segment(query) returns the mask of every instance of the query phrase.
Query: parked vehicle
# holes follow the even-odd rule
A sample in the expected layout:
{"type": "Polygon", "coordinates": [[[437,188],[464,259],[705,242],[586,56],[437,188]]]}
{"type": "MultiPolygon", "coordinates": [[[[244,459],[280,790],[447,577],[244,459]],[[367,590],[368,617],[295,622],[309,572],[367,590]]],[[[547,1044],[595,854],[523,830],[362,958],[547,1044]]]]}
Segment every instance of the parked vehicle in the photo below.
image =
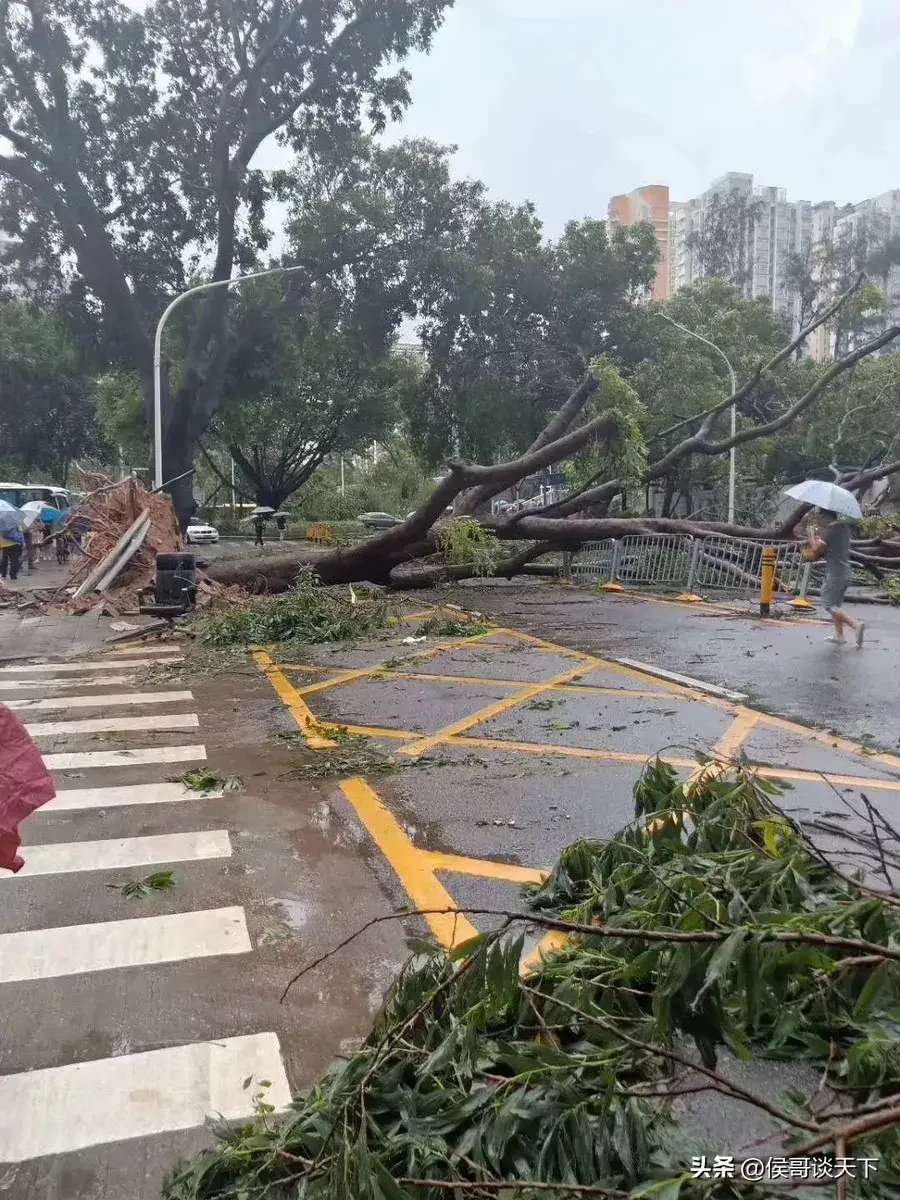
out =
{"type": "Polygon", "coordinates": [[[192,544],[202,544],[217,543],[219,540],[219,534],[217,529],[211,525],[203,524],[189,524],[185,532],[185,543],[189,545],[192,544]]]}
{"type": "Polygon", "coordinates": [[[55,485],[37,484],[23,484],[9,481],[0,483],[0,499],[17,508],[31,501],[41,501],[54,508],[64,511],[72,506],[68,490],[55,485]]]}
{"type": "Polygon", "coordinates": [[[375,530],[382,530],[391,528],[402,523],[400,519],[384,512],[368,512],[359,515],[358,520],[365,528],[375,530]]]}

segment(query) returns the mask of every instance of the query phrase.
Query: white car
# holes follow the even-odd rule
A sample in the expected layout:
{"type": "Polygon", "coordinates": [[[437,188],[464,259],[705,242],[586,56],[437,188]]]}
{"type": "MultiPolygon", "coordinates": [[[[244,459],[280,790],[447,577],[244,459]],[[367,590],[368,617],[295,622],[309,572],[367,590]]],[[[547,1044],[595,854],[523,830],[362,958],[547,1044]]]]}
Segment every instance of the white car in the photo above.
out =
{"type": "Polygon", "coordinates": [[[218,531],[215,527],[204,524],[189,524],[185,533],[185,541],[187,545],[196,544],[203,544],[216,543],[220,540],[218,531]]]}

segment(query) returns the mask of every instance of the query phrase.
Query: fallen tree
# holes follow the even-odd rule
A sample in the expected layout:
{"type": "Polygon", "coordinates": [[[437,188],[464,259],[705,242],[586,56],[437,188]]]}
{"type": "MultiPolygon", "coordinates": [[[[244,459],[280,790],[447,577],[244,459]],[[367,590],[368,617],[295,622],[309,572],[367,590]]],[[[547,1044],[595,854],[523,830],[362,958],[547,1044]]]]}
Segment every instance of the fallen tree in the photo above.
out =
{"type": "MultiPolygon", "coordinates": [[[[744,422],[732,436],[718,436],[719,424],[732,407],[747,401],[758,387],[772,388],[777,382],[776,370],[789,360],[817,328],[832,320],[842,307],[852,302],[865,280],[862,276],[731,394],[711,408],[666,429],[663,440],[682,435],[652,462],[645,454],[638,473],[616,474],[614,464],[636,458],[634,414],[618,402],[628,389],[607,359],[595,359],[579,384],[524,454],[514,460],[489,466],[451,462],[447,474],[424,504],[403,523],[352,547],[214,563],[209,572],[211,579],[272,593],[289,588],[299,567],[312,564],[325,584],[366,580],[388,586],[429,586],[437,582],[488,573],[512,576],[551,550],[574,550],[589,541],[652,533],[687,534],[700,537],[714,533],[778,541],[791,540],[810,507],[800,504],[776,527],[766,529],[720,522],[703,522],[684,519],[608,515],[613,501],[626,487],[666,479],[689,459],[723,457],[736,447],[771,438],[803,417],[837,378],[900,337],[900,324],[891,326],[828,364],[802,394],[769,420],[744,422]],[[490,513],[490,500],[523,479],[556,464],[597,453],[602,448],[600,468],[567,497],[543,509],[506,515],[490,513]],[[441,543],[448,505],[453,505],[455,522],[466,521],[495,540],[497,551],[492,571],[485,571],[484,562],[449,562],[441,543]],[[602,401],[608,394],[614,399],[610,407],[591,416],[588,407],[594,397],[602,401]],[[504,542],[531,543],[503,559],[500,543],[504,542]],[[616,381],[611,389],[603,387],[612,373],[616,381]]],[[[841,485],[860,495],[874,482],[900,471],[900,459],[839,476],[841,485]]]]}

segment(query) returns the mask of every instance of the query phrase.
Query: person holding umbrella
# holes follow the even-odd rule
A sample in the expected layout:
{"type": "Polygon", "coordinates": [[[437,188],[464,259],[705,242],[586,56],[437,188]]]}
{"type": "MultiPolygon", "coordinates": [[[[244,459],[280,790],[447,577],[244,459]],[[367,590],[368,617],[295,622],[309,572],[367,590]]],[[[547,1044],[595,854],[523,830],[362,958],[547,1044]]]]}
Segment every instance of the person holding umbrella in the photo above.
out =
{"type": "Polygon", "coordinates": [[[849,616],[842,607],[846,591],[851,581],[852,571],[850,558],[852,535],[850,522],[840,520],[843,515],[855,521],[862,520],[862,512],[854,494],[835,484],[812,480],[789,489],[786,494],[793,498],[815,506],[826,521],[824,525],[809,529],[806,556],[810,559],[825,558],[826,572],[821,591],[821,602],[832,618],[834,631],[826,640],[839,644],[846,643],[845,628],[854,631],[857,649],[863,647],[866,628],[865,622],[858,622],[849,616]]]}
{"type": "Polygon", "coordinates": [[[24,523],[21,511],[0,499],[0,580],[8,577],[14,582],[18,576],[24,548],[24,523]]]}

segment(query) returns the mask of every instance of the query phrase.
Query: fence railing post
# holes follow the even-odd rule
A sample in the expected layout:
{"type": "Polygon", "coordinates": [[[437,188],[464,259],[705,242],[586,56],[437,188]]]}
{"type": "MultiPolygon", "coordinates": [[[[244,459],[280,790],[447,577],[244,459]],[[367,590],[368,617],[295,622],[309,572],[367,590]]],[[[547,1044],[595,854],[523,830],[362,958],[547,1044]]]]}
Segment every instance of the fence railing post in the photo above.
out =
{"type": "Polygon", "coordinates": [[[695,583],[702,542],[692,537],[687,580],[684,592],[677,597],[678,601],[689,602],[697,602],[702,601],[702,597],[696,591],[695,583]]]}
{"type": "Polygon", "coordinates": [[[610,571],[610,578],[606,583],[598,585],[601,590],[618,592],[625,591],[618,578],[622,544],[620,540],[617,540],[614,546],[610,571]]]}

